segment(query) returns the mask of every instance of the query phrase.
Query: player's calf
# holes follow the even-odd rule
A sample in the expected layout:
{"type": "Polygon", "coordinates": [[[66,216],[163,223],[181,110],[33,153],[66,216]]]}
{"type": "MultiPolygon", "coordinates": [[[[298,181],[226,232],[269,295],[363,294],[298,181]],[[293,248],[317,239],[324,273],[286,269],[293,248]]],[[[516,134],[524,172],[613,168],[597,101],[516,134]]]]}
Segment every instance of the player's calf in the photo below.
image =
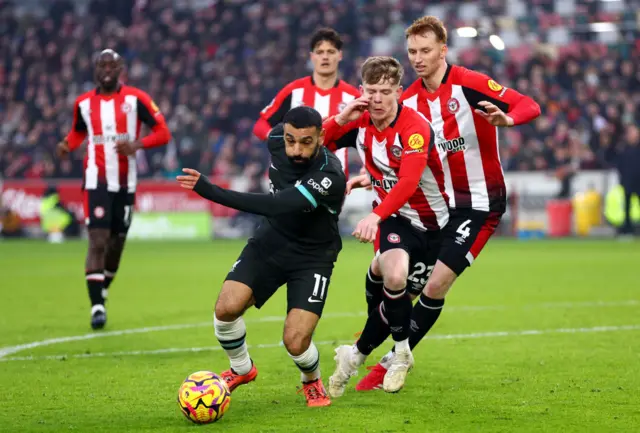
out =
{"type": "Polygon", "coordinates": [[[318,349],[311,340],[313,332],[319,319],[317,314],[297,308],[293,308],[289,313],[285,322],[283,341],[288,353],[300,371],[301,376],[302,388],[309,407],[317,407],[330,405],[330,400],[321,381],[320,365],[320,361],[318,349]]]}
{"type": "Polygon", "coordinates": [[[229,359],[231,368],[221,374],[232,391],[240,385],[254,381],[257,375],[257,371],[249,355],[246,343],[246,327],[242,315],[245,311],[254,301],[251,289],[244,284],[226,280],[216,303],[213,321],[216,337],[229,359]]]}
{"type": "Polygon", "coordinates": [[[369,314],[376,308],[377,308],[382,301],[383,297],[382,291],[384,286],[382,277],[380,275],[380,270],[376,259],[374,259],[371,264],[367,272],[367,275],[365,279],[365,291],[367,306],[367,313],[369,314]]]}
{"type": "Polygon", "coordinates": [[[104,327],[106,323],[106,317],[104,285],[104,264],[107,241],[109,234],[108,229],[98,229],[94,228],[89,230],[89,244],[85,264],[85,277],[89,296],[91,304],[91,325],[92,329],[100,329],[104,327]]]}

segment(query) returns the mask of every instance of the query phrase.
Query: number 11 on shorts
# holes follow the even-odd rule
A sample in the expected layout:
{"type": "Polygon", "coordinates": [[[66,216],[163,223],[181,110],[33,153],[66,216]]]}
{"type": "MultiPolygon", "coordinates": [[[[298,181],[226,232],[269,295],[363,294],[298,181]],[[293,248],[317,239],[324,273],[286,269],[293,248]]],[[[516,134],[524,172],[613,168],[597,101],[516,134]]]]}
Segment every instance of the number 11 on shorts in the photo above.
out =
{"type": "Polygon", "coordinates": [[[312,297],[318,297],[318,292],[320,291],[319,299],[324,299],[325,292],[327,283],[327,278],[316,273],[315,275],[314,273],[315,283],[313,292],[312,297]]]}

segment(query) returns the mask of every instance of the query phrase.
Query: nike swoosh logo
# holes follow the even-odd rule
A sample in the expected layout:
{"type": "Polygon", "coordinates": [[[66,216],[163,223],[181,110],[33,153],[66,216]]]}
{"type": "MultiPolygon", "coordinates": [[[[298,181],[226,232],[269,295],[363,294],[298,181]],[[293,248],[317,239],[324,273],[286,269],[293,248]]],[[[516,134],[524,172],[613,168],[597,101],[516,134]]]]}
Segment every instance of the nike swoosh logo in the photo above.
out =
{"type": "Polygon", "coordinates": [[[273,163],[269,166],[272,168],[277,171],[279,170],[273,165],[273,163]]]}
{"type": "Polygon", "coordinates": [[[323,302],[322,300],[314,299],[311,297],[309,297],[308,300],[308,302],[312,303],[323,302]]]}

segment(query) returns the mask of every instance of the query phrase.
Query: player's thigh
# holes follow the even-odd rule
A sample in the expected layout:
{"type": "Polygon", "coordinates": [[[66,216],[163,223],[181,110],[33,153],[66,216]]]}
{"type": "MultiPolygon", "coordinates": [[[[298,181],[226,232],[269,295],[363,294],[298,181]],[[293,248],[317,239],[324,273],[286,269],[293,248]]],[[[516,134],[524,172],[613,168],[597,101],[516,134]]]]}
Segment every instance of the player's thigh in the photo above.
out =
{"type": "Polygon", "coordinates": [[[441,252],[438,259],[458,276],[462,274],[466,268],[470,266],[484,246],[491,235],[495,230],[499,221],[499,217],[492,213],[479,211],[452,211],[449,222],[443,231],[443,240],[441,252]]]}
{"type": "Polygon", "coordinates": [[[111,233],[115,235],[126,235],[130,227],[133,215],[135,200],[135,194],[124,191],[113,193],[112,207],[111,211],[112,215],[111,224],[111,233]]]}
{"type": "Polygon", "coordinates": [[[413,298],[418,297],[425,287],[435,267],[441,251],[443,236],[442,231],[427,231],[422,234],[423,241],[420,248],[411,252],[409,268],[409,274],[407,278],[407,290],[413,298]]]}
{"type": "Polygon", "coordinates": [[[379,247],[377,257],[381,272],[386,285],[405,283],[409,273],[409,263],[412,252],[420,248],[421,242],[420,238],[421,234],[418,230],[411,226],[409,222],[403,219],[395,217],[391,217],[381,223],[379,229],[379,247]]]}
{"type": "Polygon", "coordinates": [[[286,282],[286,275],[282,268],[270,260],[269,254],[262,249],[257,241],[251,239],[245,247],[227,275],[225,282],[230,281],[238,282],[249,288],[252,292],[255,302],[256,308],[260,309],[277,290],[281,286],[286,282]]]}
{"type": "Polygon", "coordinates": [[[328,294],[333,268],[332,262],[325,265],[317,265],[309,266],[303,269],[292,270],[288,273],[287,288],[287,311],[288,315],[293,309],[298,309],[312,313],[319,318],[321,317],[328,294]]]}
{"type": "Polygon", "coordinates": [[[84,189],[84,203],[85,223],[88,229],[110,229],[111,227],[113,216],[112,207],[114,196],[107,190],[106,185],[99,184],[95,189],[84,189]]]}
{"type": "Polygon", "coordinates": [[[232,321],[243,315],[245,311],[256,303],[255,297],[253,295],[253,290],[245,284],[236,281],[226,280],[223,284],[222,288],[218,296],[215,306],[215,314],[217,319],[224,321],[232,321]]]}

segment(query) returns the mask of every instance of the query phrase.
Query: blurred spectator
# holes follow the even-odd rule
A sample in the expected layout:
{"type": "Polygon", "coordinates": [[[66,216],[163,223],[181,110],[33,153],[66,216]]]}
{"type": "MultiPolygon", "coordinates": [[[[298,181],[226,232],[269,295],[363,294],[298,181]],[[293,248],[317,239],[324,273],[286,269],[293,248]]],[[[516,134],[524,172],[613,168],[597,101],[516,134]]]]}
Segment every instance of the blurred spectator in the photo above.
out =
{"type": "MultiPolygon", "coordinates": [[[[358,68],[365,57],[372,54],[391,54],[401,59],[407,71],[405,85],[415,79],[405,56],[403,28],[426,11],[421,2],[383,0],[302,0],[287,3],[276,0],[193,1],[159,0],[91,0],[86,10],[71,0],[41,1],[50,10],[40,13],[34,9],[18,15],[15,3],[0,0],[0,145],[0,177],[11,178],[57,177],[76,178],[82,177],[82,152],[63,162],[54,159],[54,146],[70,125],[74,98],[93,86],[92,53],[107,47],[115,48],[127,61],[125,81],[155,96],[175,137],[171,145],[137,157],[140,177],[171,177],[184,165],[224,178],[266,167],[267,151],[251,134],[251,125],[279,88],[294,79],[309,74],[308,37],[318,26],[333,26],[345,41],[342,79],[358,85],[358,68]]],[[[533,97],[541,104],[543,114],[535,123],[501,131],[501,159],[506,170],[549,170],[567,180],[576,170],[614,167],[619,157],[627,125],[640,121],[640,44],[634,13],[605,11],[602,2],[594,2],[587,8],[576,3],[568,13],[557,15],[553,2],[545,0],[513,4],[505,0],[482,0],[475,3],[449,1],[429,4],[439,10],[452,33],[449,60],[492,75],[503,85],[516,88],[533,97]],[[629,26],[613,46],[597,43],[592,34],[574,30],[605,12],[612,20],[629,26]],[[453,30],[464,25],[476,26],[484,38],[462,40],[453,30]],[[493,32],[509,36],[506,51],[494,50],[485,38],[493,32]],[[569,33],[563,45],[552,45],[557,32],[569,33]]]]}
{"type": "Polygon", "coordinates": [[[625,201],[625,222],[621,231],[626,234],[633,233],[633,226],[631,222],[631,213],[630,211],[632,194],[636,194],[640,198],[640,130],[637,125],[627,125],[623,141],[623,146],[616,162],[620,178],[620,183],[624,189],[625,201]]]}

